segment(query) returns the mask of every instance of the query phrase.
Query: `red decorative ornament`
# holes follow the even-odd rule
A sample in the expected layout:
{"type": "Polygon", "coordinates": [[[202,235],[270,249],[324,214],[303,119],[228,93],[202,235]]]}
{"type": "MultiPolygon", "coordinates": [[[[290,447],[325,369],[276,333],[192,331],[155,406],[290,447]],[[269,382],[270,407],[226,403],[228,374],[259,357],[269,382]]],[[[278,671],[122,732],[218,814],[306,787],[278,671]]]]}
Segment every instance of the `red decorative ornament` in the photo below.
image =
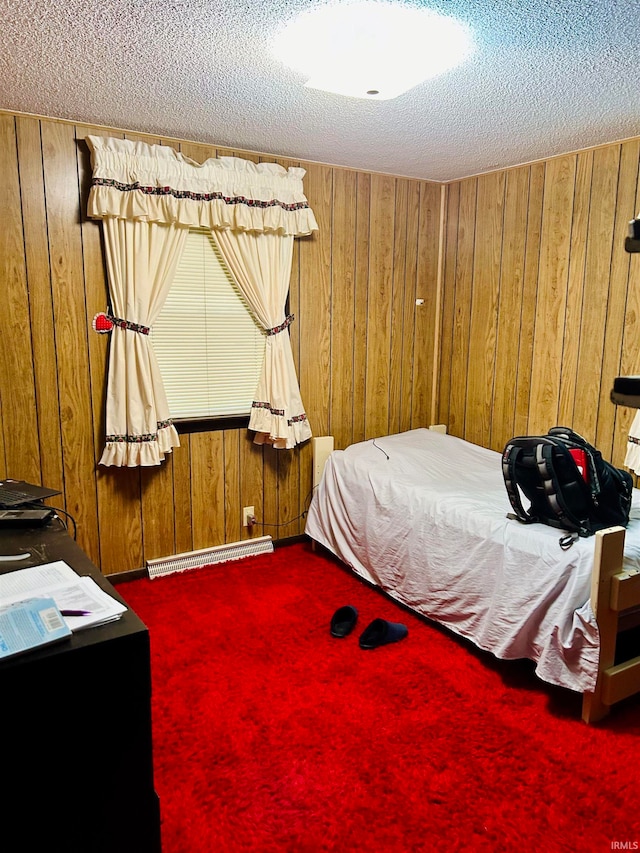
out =
{"type": "Polygon", "coordinates": [[[97,333],[104,334],[109,333],[113,328],[114,324],[107,314],[100,312],[93,317],[92,326],[97,333]]]}

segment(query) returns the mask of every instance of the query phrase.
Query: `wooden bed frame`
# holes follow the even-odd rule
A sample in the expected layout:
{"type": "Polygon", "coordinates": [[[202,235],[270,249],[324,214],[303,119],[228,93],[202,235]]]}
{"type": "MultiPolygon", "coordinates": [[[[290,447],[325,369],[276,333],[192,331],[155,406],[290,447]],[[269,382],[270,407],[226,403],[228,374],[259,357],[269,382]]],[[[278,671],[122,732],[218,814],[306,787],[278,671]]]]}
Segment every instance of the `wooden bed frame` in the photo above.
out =
{"type": "Polygon", "coordinates": [[[615,665],[616,644],[619,631],[638,623],[630,621],[631,614],[625,612],[640,605],[640,570],[623,570],[623,555],[625,532],[623,527],[612,527],[596,532],[595,537],[594,565],[592,571],[591,604],[600,631],[600,653],[597,682],[594,693],[583,693],[582,718],[587,723],[597,722],[607,715],[612,705],[640,691],[640,655],[615,665]]]}

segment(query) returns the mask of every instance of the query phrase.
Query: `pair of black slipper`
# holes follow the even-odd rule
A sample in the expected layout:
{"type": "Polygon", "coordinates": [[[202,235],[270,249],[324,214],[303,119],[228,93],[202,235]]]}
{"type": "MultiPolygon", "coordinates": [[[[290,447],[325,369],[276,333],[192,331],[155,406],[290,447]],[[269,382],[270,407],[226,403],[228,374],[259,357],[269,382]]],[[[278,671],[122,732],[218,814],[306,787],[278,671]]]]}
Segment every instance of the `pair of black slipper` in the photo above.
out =
{"type": "MultiPolygon", "coordinates": [[[[404,624],[391,622],[377,617],[367,626],[360,636],[359,644],[362,649],[372,649],[401,640],[407,636],[408,628],[404,624]]],[[[332,617],[330,625],[330,632],[332,636],[340,638],[348,636],[353,630],[357,622],[358,612],[356,608],[350,605],[345,605],[337,610],[332,617]]]]}

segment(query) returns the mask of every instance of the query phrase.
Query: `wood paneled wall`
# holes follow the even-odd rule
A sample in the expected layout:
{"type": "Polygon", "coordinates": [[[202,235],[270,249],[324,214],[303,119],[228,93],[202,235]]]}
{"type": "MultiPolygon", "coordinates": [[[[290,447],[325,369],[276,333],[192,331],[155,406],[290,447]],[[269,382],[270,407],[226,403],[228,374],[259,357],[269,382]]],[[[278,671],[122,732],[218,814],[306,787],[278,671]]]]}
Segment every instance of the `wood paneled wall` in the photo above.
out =
{"type": "MultiPolygon", "coordinates": [[[[149,559],[247,538],[241,523],[242,506],[253,505],[261,522],[254,534],[270,533],[277,540],[302,533],[311,485],[311,443],[287,452],[255,446],[247,429],[204,432],[181,436],[182,444],[159,469],[116,469],[97,466],[103,447],[107,338],[91,331],[92,317],[108,307],[100,224],[86,218],[91,163],[84,138],[89,134],[124,136],[174,146],[199,162],[221,153],[263,159],[239,152],[0,112],[0,274],[4,303],[0,316],[3,356],[0,365],[0,474],[60,488],[62,496],[51,501],[76,519],[79,543],[106,575],[137,569],[149,559]]],[[[319,234],[296,241],[289,303],[296,319],[290,330],[303,400],[314,435],[334,434],[338,449],[358,440],[429,424],[433,389],[441,187],[436,184],[278,159],[281,164],[306,167],[305,190],[320,226],[319,234]]]]}
{"type": "MultiPolygon", "coordinates": [[[[333,434],[338,448],[364,439],[440,421],[451,433],[500,451],[511,435],[542,432],[557,423],[573,426],[620,466],[633,410],[612,406],[608,396],[615,375],[640,371],[640,256],[623,252],[627,223],[640,208],[640,138],[456,182],[447,186],[283,159],[276,162],[306,168],[305,190],[320,226],[320,233],[296,241],[290,295],[292,344],[305,408],[315,435],[333,434]],[[443,234],[440,219],[442,198],[446,200],[443,234]]],[[[91,331],[92,316],[106,308],[106,285],[100,224],[86,218],[90,170],[87,134],[117,135],[173,146],[199,162],[218,154],[235,154],[257,160],[274,158],[0,112],[0,277],[5,301],[0,317],[0,474],[60,488],[62,496],[51,501],[76,519],[79,543],[107,575],[140,568],[146,560],[247,538],[241,523],[242,506],[253,505],[261,523],[253,533],[281,539],[302,533],[311,487],[311,444],[287,452],[256,446],[246,429],[183,434],[182,444],[159,469],[114,469],[97,466],[103,443],[107,338],[91,331]]]]}
{"type": "Polygon", "coordinates": [[[609,396],[615,375],[640,372],[640,257],[623,251],[628,222],[640,208],[638,173],[640,140],[635,139],[449,184],[447,188],[440,377],[438,392],[439,418],[453,434],[500,451],[512,435],[538,434],[557,424],[573,427],[619,466],[623,464],[627,434],[635,410],[612,406],[609,396]]]}

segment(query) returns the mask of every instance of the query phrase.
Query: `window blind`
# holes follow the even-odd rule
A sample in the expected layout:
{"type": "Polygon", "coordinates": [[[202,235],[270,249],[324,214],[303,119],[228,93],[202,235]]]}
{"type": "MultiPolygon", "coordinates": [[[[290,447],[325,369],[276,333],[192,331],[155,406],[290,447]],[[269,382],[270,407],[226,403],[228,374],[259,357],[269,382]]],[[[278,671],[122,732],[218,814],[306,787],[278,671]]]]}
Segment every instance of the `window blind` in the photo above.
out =
{"type": "Polygon", "coordinates": [[[249,414],[264,358],[266,336],[256,321],[233,280],[209,232],[190,231],[169,295],[152,331],[153,344],[165,386],[171,417],[176,419],[242,415],[249,414]]]}

